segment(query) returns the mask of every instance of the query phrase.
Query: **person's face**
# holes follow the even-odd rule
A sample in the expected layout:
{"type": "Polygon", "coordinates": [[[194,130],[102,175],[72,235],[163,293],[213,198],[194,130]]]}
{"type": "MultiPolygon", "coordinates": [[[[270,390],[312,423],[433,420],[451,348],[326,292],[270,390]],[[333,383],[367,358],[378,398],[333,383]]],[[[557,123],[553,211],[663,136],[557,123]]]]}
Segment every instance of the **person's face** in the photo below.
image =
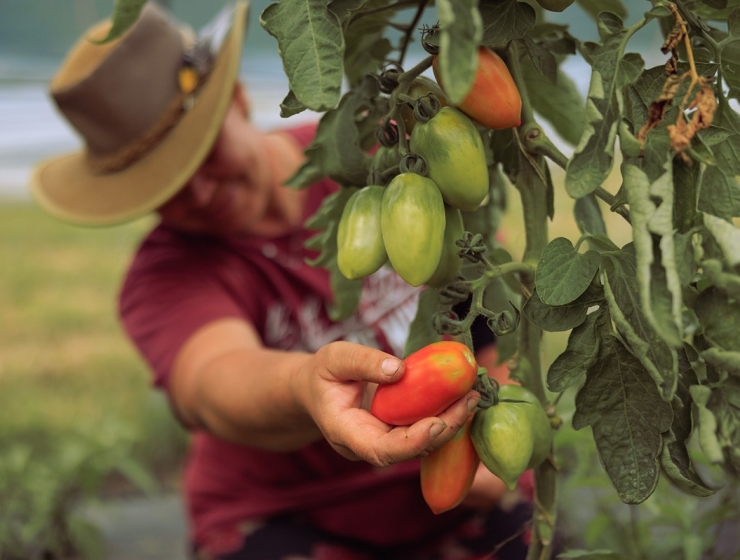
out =
{"type": "Polygon", "coordinates": [[[183,188],[171,199],[157,210],[163,223],[177,229],[200,233],[247,233],[265,215],[271,194],[271,177],[262,134],[252,126],[248,118],[247,106],[241,91],[237,89],[217,139],[208,157],[183,188]]]}

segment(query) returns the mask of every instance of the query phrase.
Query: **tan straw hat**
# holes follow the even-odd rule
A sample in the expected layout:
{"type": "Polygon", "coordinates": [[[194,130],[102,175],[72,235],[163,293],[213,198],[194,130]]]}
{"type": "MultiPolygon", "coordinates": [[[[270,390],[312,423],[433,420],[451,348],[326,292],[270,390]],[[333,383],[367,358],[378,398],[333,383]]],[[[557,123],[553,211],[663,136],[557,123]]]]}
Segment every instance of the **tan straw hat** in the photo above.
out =
{"type": "Polygon", "coordinates": [[[130,220],[152,211],[170,198],[186,183],[208,154],[216,138],[233,95],[233,86],[237,78],[248,9],[246,0],[227,7],[196,37],[176,23],[173,17],[153,3],[146,4],[137,20],[122,37],[101,45],[90,40],[105,38],[110,27],[110,20],[95,26],[74,46],[50,83],[50,92],[59,109],[85,141],[84,150],[50,159],[38,165],[32,174],[30,188],[39,205],[58,219],[82,225],[110,225],[130,220]]]}

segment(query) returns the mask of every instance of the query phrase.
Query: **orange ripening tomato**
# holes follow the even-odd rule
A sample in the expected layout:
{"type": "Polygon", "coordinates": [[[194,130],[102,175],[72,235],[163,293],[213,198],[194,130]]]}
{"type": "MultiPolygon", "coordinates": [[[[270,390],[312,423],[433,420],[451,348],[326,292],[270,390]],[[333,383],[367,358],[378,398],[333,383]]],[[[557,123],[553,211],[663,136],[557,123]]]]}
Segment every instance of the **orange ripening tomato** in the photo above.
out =
{"type": "Polygon", "coordinates": [[[468,493],[475,477],[480,461],[470,436],[470,428],[473,417],[472,414],[466,423],[453,438],[421,460],[421,486],[423,497],[430,508],[436,515],[452,509],[459,505],[468,493]]]}
{"type": "MultiPolygon", "coordinates": [[[[498,130],[516,127],[521,124],[521,97],[508,68],[501,57],[487,47],[481,46],[478,54],[479,65],[470,91],[463,101],[457,107],[476,122],[490,129],[498,130]]],[[[433,60],[433,69],[435,77],[440,86],[445,89],[441,79],[441,73],[438,67],[439,56],[435,56],[433,60]]]]}
{"type": "Polygon", "coordinates": [[[478,365],[471,350],[464,344],[454,341],[441,341],[430,344],[404,358],[405,371],[400,380],[394,383],[378,385],[369,412],[379,419],[391,425],[410,425],[424,418],[436,416],[469,391],[476,384],[478,365]]]}

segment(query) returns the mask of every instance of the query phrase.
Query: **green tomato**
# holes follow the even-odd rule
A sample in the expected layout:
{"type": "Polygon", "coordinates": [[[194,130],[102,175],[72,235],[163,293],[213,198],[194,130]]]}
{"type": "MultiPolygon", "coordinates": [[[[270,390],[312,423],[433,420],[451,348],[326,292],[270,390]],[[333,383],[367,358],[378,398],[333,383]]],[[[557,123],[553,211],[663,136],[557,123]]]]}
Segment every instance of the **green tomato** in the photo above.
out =
{"type": "Polygon", "coordinates": [[[549,455],[551,436],[551,430],[549,422],[541,405],[534,395],[526,389],[512,384],[500,387],[499,394],[500,399],[517,400],[525,402],[507,402],[503,400],[496,405],[477,411],[471,426],[471,435],[474,445],[482,463],[512,490],[523,472],[540,464],[549,455]]]}
{"type": "Polygon", "coordinates": [[[337,236],[337,264],[341,273],[349,279],[356,279],[363,278],[377,271],[387,260],[387,256],[383,242],[381,230],[381,217],[382,201],[385,190],[382,186],[372,185],[361,189],[352,195],[346,204],[339,222],[337,236]]]}
{"type": "MultiPolygon", "coordinates": [[[[435,81],[425,76],[418,76],[411,82],[407,94],[412,98],[417,99],[430,93],[434,94],[442,107],[449,104],[448,100],[445,94],[435,81]]],[[[405,103],[400,108],[400,115],[403,120],[407,134],[411,134],[417,122],[413,114],[413,108],[405,103]]]]}
{"type": "Polygon", "coordinates": [[[426,283],[426,285],[437,288],[443,287],[449,284],[457,278],[461,268],[462,260],[458,254],[458,247],[455,242],[462,238],[464,233],[464,228],[462,216],[458,209],[445,205],[445,217],[446,221],[442,253],[440,259],[437,269],[432,276],[426,283]]]}
{"type": "Polygon", "coordinates": [[[532,405],[525,408],[527,413],[531,430],[534,438],[533,445],[533,452],[527,467],[529,469],[538,466],[550,454],[552,439],[552,430],[551,425],[546,413],[537,397],[529,390],[521,386],[508,384],[501,386],[499,390],[499,398],[502,399],[526,401],[532,405]]]}
{"type": "Polygon", "coordinates": [[[411,151],[423,157],[428,165],[428,176],[439,188],[446,203],[455,208],[466,211],[475,211],[487,195],[489,187],[489,176],[483,142],[476,126],[463,112],[451,107],[442,107],[435,116],[425,123],[417,123],[411,135],[410,144],[411,151]]]}
{"type": "Polygon", "coordinates": [[[431,278],[438,266],[442,252],[445,226],[445,216],[444,203],[439,190],[431,179],[407,171],[396,176],[387,187],[382,200],[381,223],[382,236],[389,260],[400,277],[413,286],[420,286],[431,278]]]}

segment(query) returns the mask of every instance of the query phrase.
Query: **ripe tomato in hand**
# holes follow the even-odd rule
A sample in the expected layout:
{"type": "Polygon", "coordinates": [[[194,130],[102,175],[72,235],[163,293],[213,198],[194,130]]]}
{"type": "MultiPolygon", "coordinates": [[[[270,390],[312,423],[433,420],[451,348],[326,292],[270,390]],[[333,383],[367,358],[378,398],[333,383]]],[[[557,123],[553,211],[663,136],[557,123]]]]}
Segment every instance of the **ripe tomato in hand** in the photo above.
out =
{"type": "MultiPolygon", "coordinates": [[[[470,91],[463,101],[457,107],[475,121],[488,128],[496,130],[516,127],[521,124],[521,97],[507,66],[500,56],[487,47],[481,46],[478,52],[479,65],[470,91]]],[[[439,66],[439,56],[435,56],[433,60],[433,69],[435,77],[444,91],[444,87],[439,66]]]]}
{"type": "Polygon", "coordinates": [[[391,425],[410,425],[424,418],[436,416],[469,391],[476,383],[478,367],[472,351],[464,344],[454,341],[442,341],[430,344],[404,358],[405,371],[400,380],[394,383],[379,385],[372,401],[370,411],[374,416],[391,425]]]}
{"type": "Polygon", "coordinates": [[[459,505],[469,492],[476,474],[480,461],[470,435],[470,428],[473,417],[472,415],[466,423],[453,438],[421,460],[421,487],[423,496],[432,511],[437,514],[450,510],[459,505]]]}

